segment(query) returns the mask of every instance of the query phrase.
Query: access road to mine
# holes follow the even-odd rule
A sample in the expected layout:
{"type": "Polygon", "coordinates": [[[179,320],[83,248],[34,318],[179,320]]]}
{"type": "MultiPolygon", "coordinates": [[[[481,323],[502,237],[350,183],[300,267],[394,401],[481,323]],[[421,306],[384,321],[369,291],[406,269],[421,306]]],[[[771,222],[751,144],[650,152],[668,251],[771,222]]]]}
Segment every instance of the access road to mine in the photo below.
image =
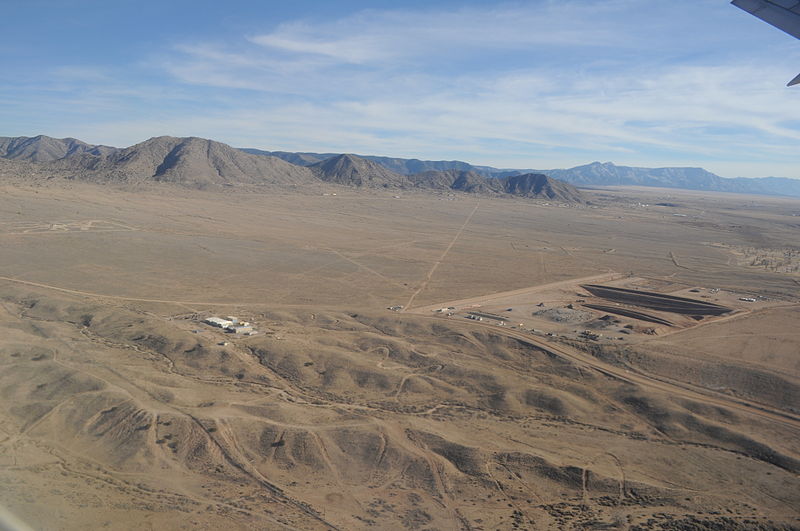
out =
{"type": "MultiPolygon", "coordinates": [[[[599,360],[587,354],[563,345],[557,345],[517,330],[474,321],[459,323],[459,326],[473,326],[492,330],[493,333],[513,338],[523,343],[545,351],[574,363],[594,369],[606,375],[629,383],[659,390],[672,395],[732,409],[778,423],[800,431],[800,418],[796,415],[747,400],[728,397],[707,389],[697,387],[686,383],[669,380],[629,369],[622,368],[599,360]]],[[[428,319],[441,319],[441,317],[430,315],[428,319]]]]}

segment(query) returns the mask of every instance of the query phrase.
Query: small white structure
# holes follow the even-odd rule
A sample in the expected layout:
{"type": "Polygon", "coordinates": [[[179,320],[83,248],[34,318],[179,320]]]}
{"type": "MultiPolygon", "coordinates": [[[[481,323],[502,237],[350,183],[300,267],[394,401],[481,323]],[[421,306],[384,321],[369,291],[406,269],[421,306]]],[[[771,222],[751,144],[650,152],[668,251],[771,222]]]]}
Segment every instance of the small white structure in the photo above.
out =
{"type": "Polygon", "coordinates": [[[216,317],[209,317],[202,322],[220,328],[227,328],[233,325],[233,322],[229,320],[223,319],[216,317]]]}
{"type": "Polygon", "coordinates": [[[230,333],[246,335],[252,335],[256,333],[252,324],[246,321],[240,321],[237,317],[229,316],[225,319],[217,317],[210,317],[203,320],[203,322],[210,325],[224,330],[230,333]]]}

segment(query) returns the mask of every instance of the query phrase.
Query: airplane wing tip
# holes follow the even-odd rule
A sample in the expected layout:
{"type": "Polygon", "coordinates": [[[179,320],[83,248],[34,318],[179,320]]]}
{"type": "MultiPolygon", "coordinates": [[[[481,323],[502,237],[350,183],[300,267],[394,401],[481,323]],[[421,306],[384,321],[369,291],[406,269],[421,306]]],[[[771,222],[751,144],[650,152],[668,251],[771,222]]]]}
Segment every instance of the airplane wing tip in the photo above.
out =
{"type": "MultiPolygon", "coordinates": [[[[792,36],[800,39],[800,3],[795,0],[731,0],[731,4],[743,10],[792,36]]],[[[798,75],[787,84],[787,88],[793,86],[800,84],[800,75],[798,75]]]]}

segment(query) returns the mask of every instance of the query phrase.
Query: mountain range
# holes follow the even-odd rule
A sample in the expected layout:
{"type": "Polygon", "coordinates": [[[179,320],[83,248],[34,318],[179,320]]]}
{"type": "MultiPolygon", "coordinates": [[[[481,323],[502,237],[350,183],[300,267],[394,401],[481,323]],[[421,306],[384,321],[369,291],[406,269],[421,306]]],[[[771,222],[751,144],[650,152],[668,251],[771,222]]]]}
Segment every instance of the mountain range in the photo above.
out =
{"type": "Polygon", "coordinates": [[[92,145],[73,138],[57,139],[41,135],[34,137],[0,137],[0,160],[28,163],[25,171],[91,181],[146,182],[170,182],[199,187],[242,184],[265,185],[294,185],[328,183],[361,188],[416,189],[434,191],[452,190],[469,193],[502,194],[570,201],[584,201],[575,187],[610,186],[645,186],[681,189],[800,197],[800,179],[771,177],[761,178],[724,178],[700,168],[684,167],[649,168],[621,166],[598,162],[567,169],[506,169],[474,165],[461,161],[433,161],[350,154],[272,151],[245,148],[239,149],[215,141],[197,138],[156,137],[127,148],[92,145]]]}
{"type": "Polygon", "coordinates": [[[79,154],[90,154],[98,156],[105,156],[117,150],[113,147],[96,145],[91,145],[73,138],[56,139],[42,135],[34,137],[0,137],[0,158],[37,162],[48,162],[79,154]]]}
{"type": "Polygon", "coordinates": [[[64,157],[50,163],[49,168],[74,173],[73,177],[81,180],[138,183],[150,181],[175,183],[203,187],[211,185],[242,184],[303,184],[312,178],[311,171],[304,167],[295,165],[274,157],[262,157],[249,155],[227,145],[210,140],[195,138],[156,137],[130,147],[99,156],[87,153],[64,157]]]}
{"type": "MultiPolygon", "coordinates": [[[[639,186],[783,196],[800,197],[800,179],[775,177],[753,178],[723,178],[702,168],[688,167],[671,167],[657,168],[618,166],[610,162],[596,162],[567,169],[538,170],[534,169],[504,169],[487,166],[478,166],[460,161],[429,161],[364,155],[360,157],[377,163],[386,168],[401,174],[413,174],[429,171],[446,171],[453,170],[473,172],[485,177],[502,178],[530,173],[542,174],[580,187],[603,186],[639,186]]],[[[295,153],[280,151],[266,151],[244,148],[249,153],[274,156],[299,165],[313,165],[337,155],[330,153],[295,153]]]]}
{"type": "Polygon", "coordinates": [[[58,139],[41,136],[37,137],[0,138],[0,176],[14,174],[42,178],[59,178],[95,182],[113,182],[131,184],[166,182],[201,188],[238,185],[311,186],[325,183],[356,188],[437,191],[452,191],[537,198],[567,202],[586,202],[581,193],[573,186],[540,174],[528,174],[499,179],[467,171],[431,171],[408,175],[395,172],[372,160],[349,154],[336,155],[311,164],[296,164],[275,156],[249,153],[215,141],[197,138],[156,137],[130,147],[120,149],[86,144],[74,139],[58,139]]]}
{"type": "MultiPolygon", "coordinates": [[[[485,166],[477,166],[461,161],[428,161],[416,159],[408,159],[366,155],[357,155],[360,157],[369,160],[397,173],[409,175],[430,171],[445,171],[450,170],[473,171],[489,176],[497,176],[493,174],[503,171],[485,166]]],[[[339,155],[338,153],[289,152],[281,151],[267,151],[250,148],[242,148],[242,151],[252,154],[274,156],[298,165],[311,165],[339,155]]]]}

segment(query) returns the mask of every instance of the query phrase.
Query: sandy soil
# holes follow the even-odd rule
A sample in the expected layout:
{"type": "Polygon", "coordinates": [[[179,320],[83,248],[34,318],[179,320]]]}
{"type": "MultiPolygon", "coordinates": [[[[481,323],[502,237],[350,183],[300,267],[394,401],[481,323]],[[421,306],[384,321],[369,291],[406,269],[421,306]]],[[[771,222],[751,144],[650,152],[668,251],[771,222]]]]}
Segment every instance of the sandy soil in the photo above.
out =
{"type": "Polygon", "coordinates": [[[168,187],[134,190],[76,184],[65,186],[4,186],[0,195],[0,504],[35,529],[787,529],[800,526],[800,283],[790,266],[758,266],[742,250],[781,250],[790,262],[800,248],[797,201],[657,190],[625,189],[591,192],[592,205],[570,206],[507,199],[351,192],[315,196],[238,191],[210,193],[168,187]],[[733,312],[699,318],[645,308],[671,324],[658,324],[584,307],[599,300],[580,286],[589,283],[649,291],[724,305],[733,312]],[[254,324],[259,335],[235,337],[200,322],[211,315],[235,315],[254,324]]]}

